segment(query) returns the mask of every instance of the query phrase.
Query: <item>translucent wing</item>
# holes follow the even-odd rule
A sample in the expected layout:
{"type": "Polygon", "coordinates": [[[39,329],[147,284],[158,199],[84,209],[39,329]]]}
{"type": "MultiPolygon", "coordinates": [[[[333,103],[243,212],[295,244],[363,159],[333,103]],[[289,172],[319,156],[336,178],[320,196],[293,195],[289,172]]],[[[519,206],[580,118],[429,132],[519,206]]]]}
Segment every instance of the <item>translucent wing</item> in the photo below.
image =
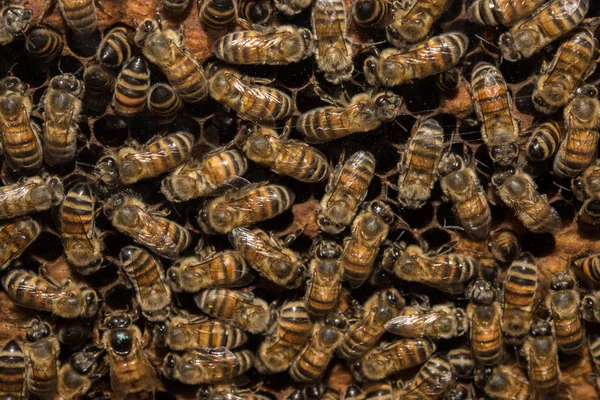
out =
{"type": "MultiPolygon", "coordinates": [[[[43,183],[36,181],[26,180],[23,184],[16,186],[6,186],[0,188],[0,204],[4,204],[17,201],[22,202],[26,199],[30,192],[35,189],[42,185],[43,183]]],[[[26,208],[31,209],[30,206],[26,208]]]]}
{"type": "MultiPolygon", "coordinates": [[[[512,29],[522,29],[529,25],[533,25],[537,27],[545,26],[549,23],[555,24],[556,27],[569,26],[573,25],[573,14],[581,9],[584,16],[588,12],[590,0],[565,0],[558,2],[552,1],[539,8],[537,12],[530,18],[525,21],[522,25],[517,25],[512,29]]],[[[575,22],[579,19],[578,17],[575,22]]]]}
{"type": "Polygon", "coordinates": [[[262,232],[255,232],[246,228],[235,228],[229,235],[231,244],[239,251],[243,253],[249,254],[265,268],[269,268],[269,264],[277,259],[291,261],[291,260],[286,254],[281,252],[281,248],[275,245],[266,234],[261,235],[262,232]],[[246,249],[242,252],[242,248],[245,244],[246,249]]]}
{"type": "Polygon", "coordinates": [[[255,31],[245,31],[243,36],[231,34],[231,36],[239,36],[230,40],[219,39],[217,46],[220,48],[222,42],[222,53],[226,55],[229,54],[234,54],[240,51],[244,52],[245,56],[243,64],[287,62],[286,60],[280,57],[280,53],[276,51],[287,37],[292,33],[288,31],[261,32],[255,31]]]}
{"type": "MultiPolygon", "coordinates": [[[[539,223],[543,226],[542,231],[555,232],[562,229],[562,221],[560,216],[556,210],[548,204],[547,200],[541,197],[541,196],[530,180],[531,179],[526,179],[527,191],[531,193],[531,195],[524,198],[519,199],[519,201],[513,202],[513,205],[518,212],[518,213],[526,215],[530,220],[539,223]],[[541,201],[548,212],[547,218],[543,221],[539,219],[536,209],[539,209],[539,202],[541,201]]],[[[525,223],[527,228],[531,228],[533,224],[529,223],[525,223]]]]}
{"type": "Polygon", "coordinates": [[[389,332],[396,334],[403,337],[412,338],[416,338],[426,336],[425,334],[428,328],[441,318],[447,315],[447,313],[442,311],[434,311],[421,314],[403,315],[392,319],[385,324],[385,329],[389,332]]]}
{"type": "MultiPolygon", "coordinates": [[[[360,151],[352,155],[341,168],[337,169],[333,178],[331,188],[331,192],[340,191],[345,193],[354,186],[356,181],[360,182],[364,180],[363,172],[365,165],[371,164],[375,164],[374,158],[372,154],[368,152],[360,151]],[[340,179],[343,174],[344,180],[340,179]]],[[[360,203],[364,199],[363,195],[363,199],[358,199],[360,203]]],[[[364,194],[366,197],[366,192],[364,194]]]]}
{"type": "Polygon", "coordinates": [[[239,360],[233,352],[224,347],[219,347],[217,348],[208,348],[188,350],[189,357],[188,362],[194,365],[199,369],[206,371],[213,371],[216,377],[222,375],[223,368],[229,366],[234,369],[239,366],[239,360]]]}
{"type": "Polygon", "coordinates": [[[327,53],[329,47],[343,47],[347,55],[349,53],[344,39],[346,31],[346,20],[345,13],[340,15],[339,10],[344,10],[344,3],[340,0],[316,0],[313,6],[313,19],[312,23],[318,48],[318,53],[322,56],[327,53]]]}
{"type": "Polygon", "coordinates": [[[389,59],[393,61],[403,62],[408,64],[417,65],[421,64],[428,65],[438,65],[440,60],[451,60],[455,58],[456,49],[449,46],[447,40],[429,40],[422,44],[414,46],[406,52],[399,52],[390,56],[389,59]]]}

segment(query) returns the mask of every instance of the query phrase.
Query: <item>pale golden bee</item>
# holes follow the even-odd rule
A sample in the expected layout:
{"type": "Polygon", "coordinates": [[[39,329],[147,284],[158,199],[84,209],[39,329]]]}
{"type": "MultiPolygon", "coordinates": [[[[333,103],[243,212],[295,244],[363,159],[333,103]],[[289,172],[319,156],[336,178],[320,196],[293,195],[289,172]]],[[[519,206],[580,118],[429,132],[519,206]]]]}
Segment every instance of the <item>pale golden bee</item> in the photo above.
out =
{"type": "Polygon", "coordinates": [[[41,177],[35,176],[36,177],[25,178],[17,183],[0,187],[0,219],[6,219],[46,210],[58,205],[63,201],[64,195],[62,182],[58,177],[50,176],[41,177]]]}
{"type": "Polygon", "coordinates": [[[410,9],[397,8],[394,12],[394,17],[392,23],[386,27],[386,32],[388,40],[394,47],[401,47],[411,43],[416,43],[426,38],[431,31],[434,24],[451,4],[453,0],[417,0],[411,4],[410,9]]]}
{"type": "Polygon", "coordinates": [[[48,61],[60,55],[63,49],[64,43],[63,36],[56,30],[48,26],[40,25],[28,31],[27,35],[28,39],[25,44],[26,49],[29,54],[41,60],[48,61]]]}
{"type": "Polygon", "coordinates": [[[0,4],[0,46],[5,46],[11,43],[15,37],[26,30],[33,16],[33,10],[29,8],[16,6],[15,2],[5,1],[0,4]]]}
{"type": "Polygon", "coordinates": [[[24,352],[27,360],[27,392],[42,399],[51,399],[57,394],[58,386],[60,344],[57,338],[52,332],[50,326],[40,320],[34,320],[31,327],[28,328],[26,335],[27,341],[24,352]]]}
{"type": "Polygon", "coordinates": [[[142,112],[146,106],[150,85],[150,70],[144,58],[140,56],[135,56],[126,62],[117,77],[112,100],[112,105],[116,114],[125,117],[132,117],[142,112]]]}
{"type": "Polygon", "coordinates": [[[275,0],[275,6],[278,11],[288,16],[293,16],[301,12],[305,9],[311,6],[314,0],[275,0]]]}
{"type": "Polygon", "coordinates": [[[8,268],[12,262],[19,258],[23,253],[37,238],[42,231],[42,227],[39,222],[28,217],[23,217],[10,220],[0,226],[0,271],[8,268]]]}
{"type": "Polygon", "coordinates": [[[531,328],[531,334],[527,339],[523,345],[523,352],[527,361],[528,376],[533,398],[538,399],[551,398],[555,398],[558,393],[562,379],[559,364],[557,344],[550,323],[545,321],[536,321],[531,328]]]}
{"type": "Polygon", "coordinates": [[[74,32],[84,35],[88,35],[96,31],[98,19],[94,0],[58,0],[59,8],[66,23],[74,32]]]}
{"type": "Polygon", "coordinates": [[[565,135],[562,128],[556,121],[547,121],[532,128],[532,132],[527,144],[527,155],[530,160],[537,161],[543,161],[552,157],[556,152],[565,135]]]}
{"type": "Polygon", "coordinates": [[[571,187],[576,198],[580,201],[584,201],[590,198],[600,198],[600,159],[596,159],[577,177],[572,180],[571,187]]]}
{"type": "Polygon", "coordinates": [[[554,331],[559,350],[563,353],[569,355],[576,355],[581,354],[585,340],[584,327],[581,320],[581,302],[578,288],[574,279],[565,273],[553,276],[550,287],[550,292],[546,298],[546,308],[551,311],[553,319],[554,331]]]}
{"type": "Polygon", "coordinates": [[[456,378],[452,366],[444,356],[437,355],[430,358],[421,368],[414,378],[405,385],[399,395],[401,399],[413,400],[432,399],[438,398],[455,384],[456,378]]]}
{"type": "Polygon", "coordinates": [[[498,25],[511,26],[533,13],[543,4],[545,0],[475,0],[468,9],[467,14],[468,21],[482,25],[490,25],[494,26],[498,25]]]}
{"type": "Polygon", "coordinates": [[[107,373],[108,367],[104,361],[105,351],[101,348],[97,349],[89,348],[84,348],[83,350],[72,355],[60,368],[58,379],[58,391],[61,399],[77,399],[84,395],[89,391],[96,380],[107,373]]]}
{"type": "Polygon", "coordinates": [[[4,345],[0,351],[0,396],[5,399],[13,399],[18,400],[26,398],[26,389],[25,385],[26,377],[26,368],[27,368],[25,356],[21,347],[15,340],[11,340],[4,345]]]}
{"type": "Polygon", "coordinates": [[[319,317],[323,317],[335,310],[337,305],[341,289],[341,280],[343,271],[340,264],[341,248],[337,243],[327,240],[322,240],[314,250],[314,256],[310,264],[310,276],[306,287],[305,302],[307,310],[312,316],[319,317]]]}
{"type": "Polygon", "coordinates": [[[448,339],[464,335],[469,330],[469,321],[465,311],[450,304],[443,304],[434,306],[430,309],[419,307],[407,307],[396,317],[388,321],[384,326],[387,331],[406,338],[414,338],[425,337],[435,339],[448,339]]]}
{"type": "Polygon", "coordinates": [[[470,291],[470,296],[471,301],[467,307],[467,313],[471,322],[471,347],[474,358],[478,363],[486,366],[499,364],[504,359],[506,352],[505,344],[503,339],[501,326],[502,310],[500,303],[496,298],[496,293],[487,281],[479,280],[473,283],[473,286],[470,291]]]}

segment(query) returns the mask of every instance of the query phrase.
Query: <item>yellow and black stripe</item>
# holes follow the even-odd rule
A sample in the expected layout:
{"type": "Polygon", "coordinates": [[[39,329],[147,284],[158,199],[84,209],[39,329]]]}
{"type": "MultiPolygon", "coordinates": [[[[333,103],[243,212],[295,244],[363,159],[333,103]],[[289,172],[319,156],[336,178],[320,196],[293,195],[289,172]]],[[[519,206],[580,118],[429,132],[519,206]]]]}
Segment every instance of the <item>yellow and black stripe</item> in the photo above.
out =
{"type": "Polygon", "coordinates": [[[150,82],[150,72],[144,58],[140,56],[136,56],[126,63],[118,76],[113,97],[113,106],[117,114],[126,117],[133,116],[143,111],[146,104],[150,82]]]}

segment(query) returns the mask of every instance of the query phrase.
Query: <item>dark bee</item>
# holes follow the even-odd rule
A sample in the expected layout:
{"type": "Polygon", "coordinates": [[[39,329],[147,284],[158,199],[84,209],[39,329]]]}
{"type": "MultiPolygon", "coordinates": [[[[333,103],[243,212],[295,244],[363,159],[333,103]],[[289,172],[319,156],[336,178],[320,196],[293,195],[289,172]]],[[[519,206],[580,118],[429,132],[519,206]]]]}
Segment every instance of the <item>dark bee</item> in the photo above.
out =
{"type": "Polygon", "coordinates": [[[59,7],[66,23],[72,30],[80,34],[88,35],[94,32],[97,27],[97,14],[94,0],[58,0],[59,7]]]}
{"type": "Polygon", "coordinates": [[[30,30],[27,34],[27,39],[25,46],[28,53],[34,57],[47,61],[48,61],[56,57],[62,53],[64,42],[62,35],[57,31],[49,26],[40,25],[30,30]]]}
{"type": "Polygon", "coordinates": [[[552,157],[556,152],[564,136],[561,126],[556,121],[548,121],[536,126],[532,129],[532,133],[527,144],[527,154],[528,158],[534,161],[543,161],[552,157]]]}
{"type": "Polygon", "coordinates": [[[107,33],[97,49],[97,56],[98,60],[105,65],[111,67],[118,67],[120,66],[131,57],[132,53],[130,42],[130,31],[124,27],[120,26],[114,28],[107,33]]]}
{"type": "Polygon", "coordinates": [[[0,351],[0,397],[4,399],[25,399],[26,362],[22,347],[14,340],[10,340],[0,351]]]}
{"type": "Polygon", "coordinates": [[[391,16],[391,3],[385,0],[354,0],[352,7],[352,16],[356,24],[363,27],[383,27],[388,23],[391,16]]]}
{"type": "Polygon", "coordinates": [[[259,25],[265,24],[271,20],[275,13],[275,9],[272,0],[241,0],[237,2],[237,6],[239,17],[245,19],[251,23],[259,25]]]}
{"type": "Polygon", "coordinates": [[[593,198],[585,201],[577,214],[577,218],[576,219],[579,229],[585,232],[592,233],[597,232],[600,228],[600,199],[593,198]]]}
{"type": "Polygon", "coordinates": [[[445,357],[437,355],[430,358],[421,368],[414,378],[406,384],[400,394],[400,399],[412,400],[431,399],[439,398],[449,388],[454,385],[456,378],[451,365],[445,357]]]}
{"type": "Polygon", "coordinates": [[[182,102],[180,98],[171,86],[163,83],[157,83],[150,88],[147,100],[147,106],[149,111],[156,116],[160,123],[165,124],[172,122],[176,117],[179,110],[182,106],[182,102]]]}
{"type": "Polygon", "coordinates": [[[173,16],[179,16],[185,12],[190,4],[190,0],[161,0],[162,5],[167,13],[173,16]]]}
{"type": "Polygon", "coordinates": [[[50,326],[39,320],[35,320],[26,333],[27,342],[25,346],[25,353],[28,365],[27,382],[27,390],[29,394],[33,394],[43,399],[51,399],[57,392],[58,386],[59,364],[60,345],[58,339],[52,332],[50,326]]]}
{"type": "Polygon", "coordinates": [[[554,337],[550,323],[545,321],[536,321],[531,329],[531,335],[525,342],[523,346],[524,355],[527,360],[529,381],[533,399],[542,399],[555,398],[558,392],[561,381],[561,374],[559,366],[557,343],[554,337]]]}

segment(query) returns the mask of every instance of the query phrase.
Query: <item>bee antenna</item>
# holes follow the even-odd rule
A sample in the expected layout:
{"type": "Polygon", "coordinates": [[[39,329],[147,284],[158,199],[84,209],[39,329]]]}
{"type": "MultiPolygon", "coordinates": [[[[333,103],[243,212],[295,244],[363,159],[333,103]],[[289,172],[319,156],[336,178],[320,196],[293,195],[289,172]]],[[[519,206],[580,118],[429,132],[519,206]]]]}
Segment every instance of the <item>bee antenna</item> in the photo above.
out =
{"type": "Polygon", "coordinates": [[[404,132],[408,133],[409,132],[408,129],[401,124],[395,119],[393,121],[395,125],[396,125],[401,128],[404,132]]]}
{"type": "Polygon", "coordinates": [[[554,181],[552,182],[555,186],[559,187],[559,188],[567,191],[569,192],[573,191],[571,189],[559,184],[560,183],[558,183],[554,181]]]}
{"type": "Polygon", "coordinates": [[[489,41],[481,36],[477,34],[475,34],[475,37],[479,38],[482,41],[499,50],[499,47],[493,43],[489,41]]]}

